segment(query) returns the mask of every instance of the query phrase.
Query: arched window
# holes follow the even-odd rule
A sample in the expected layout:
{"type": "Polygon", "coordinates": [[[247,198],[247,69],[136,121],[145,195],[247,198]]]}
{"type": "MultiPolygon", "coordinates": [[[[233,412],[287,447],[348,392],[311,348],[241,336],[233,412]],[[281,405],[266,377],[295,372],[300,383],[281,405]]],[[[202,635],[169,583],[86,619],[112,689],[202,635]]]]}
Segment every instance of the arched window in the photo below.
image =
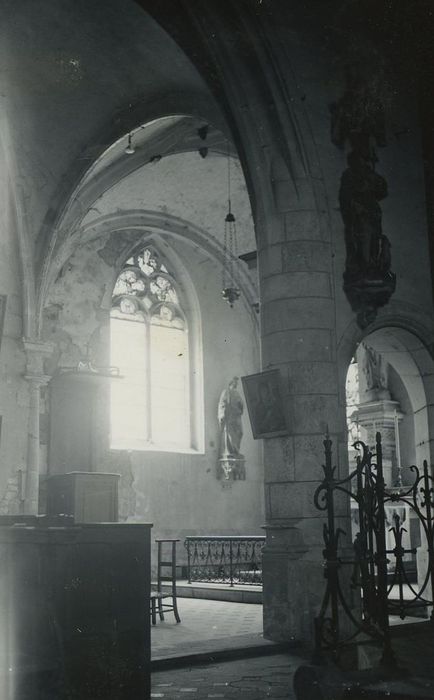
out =
{"type": "Polygon", "coordinates": [[[118,277],[112,295],[111,324],[111,364],[119,368],[121,377],[112,381],[111,398],[111,444],[112,448],[147,449],[167,451],[185,451],[192,448],[189,336],[187,320],[183,311],[175,280],[159,253],[152,247],[148,247],[128,259],[118,277]]]}

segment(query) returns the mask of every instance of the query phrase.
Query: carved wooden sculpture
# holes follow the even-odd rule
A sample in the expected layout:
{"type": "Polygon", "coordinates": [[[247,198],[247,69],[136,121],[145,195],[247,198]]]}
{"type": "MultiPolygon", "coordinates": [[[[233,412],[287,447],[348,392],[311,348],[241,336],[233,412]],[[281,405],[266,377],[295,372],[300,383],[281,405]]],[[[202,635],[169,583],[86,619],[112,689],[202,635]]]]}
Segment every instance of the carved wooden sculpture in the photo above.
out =
{"type": "Polygon", "coordinates": [[[333,143],[343,149],[348,141],[351,149],[347,160],[348,166],[342,175],[339,196],[340,209],[345,227],[346,256],[346,266],[344,274],[344,290],[352,307],[356,311],[359,326],[365,327],[376,318],[377,309],[387,303],[396,286],[396,276],[391,270],[391,244],[382,229],[382,211],[379,202],[388,195],[386,180],[374,170],[377,159],[376,147],[386,145],[384,117],[384,110],[380,100],[359,76],[348,73],[346,89],[342,98],[331,106],[332,121],[331,136],[333,143]]]}

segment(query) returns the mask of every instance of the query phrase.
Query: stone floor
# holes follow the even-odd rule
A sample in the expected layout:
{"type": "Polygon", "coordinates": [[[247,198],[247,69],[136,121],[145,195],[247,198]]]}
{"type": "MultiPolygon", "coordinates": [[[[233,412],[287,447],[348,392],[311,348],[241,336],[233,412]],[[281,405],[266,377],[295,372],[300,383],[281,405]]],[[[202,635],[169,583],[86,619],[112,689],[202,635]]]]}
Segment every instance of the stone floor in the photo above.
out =
{"type": "Polygon", "coordinates": [[[262,605],[186,598],[181,598],[177,600],[182,623],[177,624],[172,613],[166,613],[164,622],[158,621],[151,631],[153,667],[158,669],[159,660],[175,662],[177,667],[152,671],[152,698],[163,698],[170,700],[190,697],[199,700],[211,698],[244,698],[251,700],[267,698],[285,698],[293,700],[292,681],[293,673],[302,660],[295,655],[273,653],[279,649],[262,637],[262,605]],[[239,658],[230,661],[231,656],[248,654],[253,653],[255,658],[239,658]],[[197,665],[198,654],[209,660],[207,664],[197,665]],[[219,653],[224,653],[225,661],[218,662],[214,660],[219,653]]]}
{"type": "MultiPolygon", "coordinates": [[[[296,648],[284,652],[262,638],[262,606],[258,605],[182,598],[178,601],[182,623],[177,626],[172,613],[167,613],[165,621],[152,628],[152,653],[154,668],[152,675],[152,698],[208,700],[208,698],[236,698],[250,700],[262,700],[277,698],[294,700],[293,679],[297,667],[307,661],[296,648]],[[158,662],[166,659],[174,665],[159,671],[158,662]],[[207,663],[197,663],[199,653],[207,659],[207,663]],[[224,660],[218,660],[217,651],[225,651],[224,660]],[[253,651],[254,657],[242,658],[244,653],[253,651]]],[[[367,698],[398,698],[404,700],[420,698],[434,700],[434,623],[425,622],[424,624],[410,624],[393,630],[393,644],[400,666],[410,671],[409,678],[405,673],[403,679],[372,686],[367,698]]]]}
{"type": "Polygon", "coordinates": [[[292,689],[293,675],[302,660],[295,655],[279,654],[279,655],[247,659],[168,670],[153,673],[151,698],[163,698],[167,700],[178,700],[191,698],[195,700],[207,700],[211,698],[233,698],[251,700],[261,700],[277,698],[289,700],[296,700],[292,689]]]}
{"type": "Polygon", "coordinates": [[[234,648],[245,645],[249,646],[253,643],[263,643],[262,632],[262,605],[187,598],[178,598],[178,607],[182,623],[177,624],[171,612],[166,613],[163,623],[157,616],[157,624],[151,627],[151,647],[153,659],[172,657],[182,654],[184,655],[187,650],[191,653],[215,650],[224,647],[234,648]]]}

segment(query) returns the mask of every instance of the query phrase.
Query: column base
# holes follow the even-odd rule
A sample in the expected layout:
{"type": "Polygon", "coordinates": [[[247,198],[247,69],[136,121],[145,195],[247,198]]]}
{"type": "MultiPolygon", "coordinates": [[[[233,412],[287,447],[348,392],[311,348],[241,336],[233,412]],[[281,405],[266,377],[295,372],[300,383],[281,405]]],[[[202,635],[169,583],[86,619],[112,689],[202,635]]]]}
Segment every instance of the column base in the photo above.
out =
{"type": "MultiPolygon", "coordinates": [[[[303,556],[308,550],[301,533],[293,520],[264,525],[267,536],[266,544],[262,555],[263,581],[264,630],[264,637],[273,641],[298,641],[307,642],[312,640],[313,616],[306,581],[314,575],[308,571],[312,566],[311,562],[302,560],[303,556]]],[[[315,566],[315,577],[318,578],[318,566],[315,566]]]]}

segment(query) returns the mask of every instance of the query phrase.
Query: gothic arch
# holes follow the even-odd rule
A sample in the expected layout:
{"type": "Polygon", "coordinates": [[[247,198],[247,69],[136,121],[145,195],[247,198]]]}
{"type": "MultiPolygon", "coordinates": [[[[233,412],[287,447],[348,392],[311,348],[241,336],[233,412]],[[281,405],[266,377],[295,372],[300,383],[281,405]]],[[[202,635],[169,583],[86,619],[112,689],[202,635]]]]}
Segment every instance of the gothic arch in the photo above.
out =
{"type": "MultiPolygon", "coordinates": [[[[301,204],[307,198],[315,203],[318,213],[324,210],[323,204],[326,200],[321,164],[308,114],[299,96],[300,90],[287,47],[272,46],[270,38],[276,27],[268,16],[264,15],[260,20],[249,11],[243,13],[234,2],[223,12],[212,4],[201,7],[200,18],[191,7],[180,3],[171,14],[181,29],[175,34],[169,17],[159,16],[159,8],[151,2],[139,3],[145,12],[149,13],[176,42],[208,84],[211,92],[200,97],[185,95],[177,102],[176,96],[171,95],[136,104],[114,119],[115,129],[107,127],[95,142],[100,144],[96,154],[98,158],[117,140],[144,124],[173,115],[189,115],[215,125],[226,137],[233,140],[242,165],[250,198],[259,245],[259,249],[272,239],[274,223],[285,209],[291,197],[301,204]],[[233,52],[234,43],[227,36],[237,37],[242,30],[245,52],[233,52]],[[272,171],[279,170],[280,193],[277,201],[272,186],[272,171]],[[215,28],[212,43],[203,37],[203,23],[215,28]],[[258,42],[251,39],[260,30],[265,49],[260,49],[258,42]],[[192,56],[187,45],[200,47],[200,52],[192,56]],[[220,76],[217,81],[212,82],[211,74],[220,76]]],[[[47,258],[40,276],[38,314],[42,306],[50,263],[56,256],[55,241],[60,231],[71,232],[77,224],[77,215],[68,222],[64,217],[72,202],[77,214],[88,204],[82,197],[81,187],[86,180],[87,168],[68,178],[70,184],[69,195],[65,192],[58,200],[63,202],[60,213],[55,219],[49,214],[44,225],[50,242],[47,258]]],[[[51,212],[60,209],[52,205],[51,212]]]]}
{"type": "MultiPolygon", "coordinates": [[[[162,146],[161,139],[149,143],[145,142],[146,148],[131,156],[121,158],[105,167],[104,158],[115,147],[121,149],[119,154],[123,155],[127,134],[123,135],[107,149],[102,156],[91,164],[70,196],[58,218],[56,225],[52,229],[49,247],[39,278],[37,313],[39,333],[43,305],[50,284],[62,266],[71,248],[71,244],[79,241],[81,221],[102,194],[133,172],[149,163],[149,155],[162,146]]],[[[236,156],[236,151],[224,133],[208,124],[208,128],[212,130],[209,141],[209,148],[226,155],[229,149],[230,156],[236,156]]],[[[172,114],[163,116],[147,124],[136,127],[137,131],[151,127],[165,120],[180,119],[181,126],[186,123],[190,131],[197,131],[198,124],[203,124],[203,120],[198,121],[197,117],[189,115],[172,114]]],[[[169,150],[166,155],[197,150],[204,143],[198,135],[195,142],[183,147],[169,145],[169,150]]],[[[186,222],[180,222],[176,228],[178,233],[185,235],[185,229],[191,225],[186,222]]],[[[220,260],[222,252],[217,244],[215,255],[220,260]]],[[[244,286],[250,286],[247,276],[243,275],[244,286]]],[[[171,219],[167,215],[164,219],[171,219]]],[[[202,232],[201,239],[205,239],[202,232]]]]}
{"type": "MultiPolygon", "coordinates": [[[[142,210],[130,210],[132,211],[102,217],[77,231],[75,235],[81,242],[90,241],[104,234],[115,234],[124,231],[136,231],[144,236],[155,237],[157,241],[160,234],[173,236],[199,246],[211,256],[219,265],[223,264],[224,256],[223,245],[217,240],[211,238],[207,232],[192,223],[166,213],[142,210]]],[[[253,310],[257,302],[257,293],[249,276],[240,262],[239,269],[242,298],[253,321],[257,326],[258,322],[257,314],[253,310]]],[[[52,273],[52,277],[56,275],[69,255],[71,251],[65,250],[52,273]]],[[[124,256],[128,256],[128,249],[121,253],[118,264],[122,264],[124,256]]],[[[130,251],[137,246],[136,241],[129,246],[130,251]]],[[[115,268],[113,274],[115,279],[117,273],[115,268]]]]}

